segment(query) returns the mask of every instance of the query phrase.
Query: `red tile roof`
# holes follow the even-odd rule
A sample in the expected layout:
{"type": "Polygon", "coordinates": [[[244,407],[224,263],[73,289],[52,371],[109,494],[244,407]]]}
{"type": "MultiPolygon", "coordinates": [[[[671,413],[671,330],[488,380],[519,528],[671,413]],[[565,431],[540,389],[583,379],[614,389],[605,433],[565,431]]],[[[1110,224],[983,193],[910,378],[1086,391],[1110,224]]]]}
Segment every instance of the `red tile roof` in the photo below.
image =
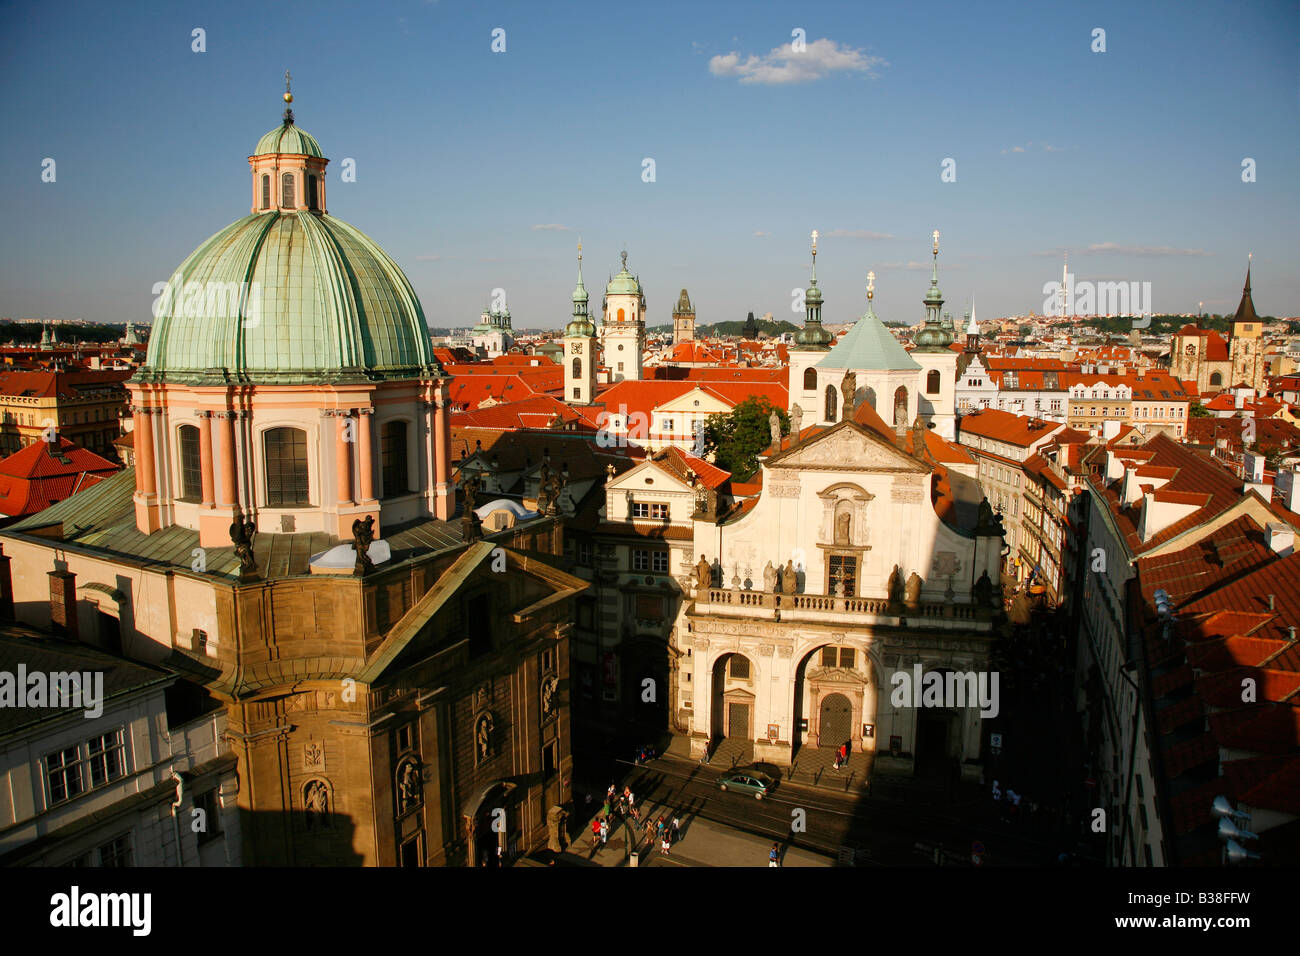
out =
{"type": "Polygon", "coordinates": [[[997,409],[979,409],[962,416],[959,421],[959,433],[975,435],[1023,447],[1028,447],[1063,428],[1061,424],[1041,419],[1018,415],[997,409]]]}
{"type": "Polygon", "coordinates": [[[52,444],[41,441],[35,442],[0,461],[0,515],[12,517],[34,514],[117,472],[120,466],[59,436],[56,454],[51,454],[52,444]]]}
{"type": "Polygon", "coordinates": [[[549,395],[533,395],[517,401],[511,401],[484,408],[455,413],[451,417],[451,426],[508,429],[532,428],[537,429],[553,427],[558,422],[560,426],[575,423],[585,424],[585,419],[562,402],[549,395]]]}

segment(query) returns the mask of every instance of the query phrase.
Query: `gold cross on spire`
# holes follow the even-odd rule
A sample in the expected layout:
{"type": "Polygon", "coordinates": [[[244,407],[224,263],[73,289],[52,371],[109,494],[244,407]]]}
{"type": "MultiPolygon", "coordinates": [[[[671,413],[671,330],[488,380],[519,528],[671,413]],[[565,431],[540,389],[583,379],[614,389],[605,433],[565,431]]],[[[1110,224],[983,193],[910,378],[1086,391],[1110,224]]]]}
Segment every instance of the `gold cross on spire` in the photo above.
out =
{"type": "Polygon", "coordinates": [[[870,302],[874,295],[874,280],[875,276],[874,271],[868,271],[867,295],[870,302]]]}
{"type": "Polygon", "coordinates": [[[932,233],[933,243],[933,253],[937,256],[940,234],[937,229],[932,233]]]}

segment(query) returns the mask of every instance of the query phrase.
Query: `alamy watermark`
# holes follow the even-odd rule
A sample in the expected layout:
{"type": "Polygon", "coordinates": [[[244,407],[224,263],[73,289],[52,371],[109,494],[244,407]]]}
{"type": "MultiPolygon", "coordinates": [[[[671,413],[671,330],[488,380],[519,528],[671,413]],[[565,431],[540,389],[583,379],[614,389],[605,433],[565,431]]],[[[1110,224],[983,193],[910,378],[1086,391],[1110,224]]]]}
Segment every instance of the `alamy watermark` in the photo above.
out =
{"type": "Polygon", "coordinates": [[[19,663],[16,672],[0,671],[0,708],[28,708],[32,709],[69,707],[84,709],[86,718],[94,719],[102,715],[104,696],[104,672],[28,671],[25,664],[19,663]]]}
{"type": "Polygon", "coordinates": [[[262,314],[262,284],[257,281],[195,281],[185,282],[182,274],[178,272],[165,282],[155,282],[152,287],[152,314],[156,318],[168,315],[215,319],[239,316],[245,328],[255,328],[260,325],[262,314]]]}
{"type": "Polygon", "coordinates": [[[896,671],[891,678],[891,703],[895,708],[916,707],[956,709],[979,706],[982,719],[995,718],[1000,711],[999,672],[977,672],[935,671],[925,672],[918,662],[911,671],[896,671]]]}

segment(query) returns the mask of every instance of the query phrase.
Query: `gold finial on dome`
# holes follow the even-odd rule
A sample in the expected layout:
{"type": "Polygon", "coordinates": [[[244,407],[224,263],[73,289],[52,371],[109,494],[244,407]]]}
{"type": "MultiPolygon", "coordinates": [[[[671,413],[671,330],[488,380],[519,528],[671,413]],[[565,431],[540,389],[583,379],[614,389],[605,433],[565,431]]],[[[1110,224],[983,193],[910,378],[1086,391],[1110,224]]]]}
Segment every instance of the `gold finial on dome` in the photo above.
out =
{"type": "Polygon", "coordinates": [[[874,296],[874,280],[875,276],[874,271],[868,271],[867,296],[870,301],[874,296]]]}
{"type": "Polygon", "coordinates": [[[287,69],[285,73],[286,90],[283,97],[286,107],[283,119],[285,124],[292,124],[294,120],[292,109],[290,107],[293,101],[293,96],[290,89],[291,79],[291,74],[287,69]]]}

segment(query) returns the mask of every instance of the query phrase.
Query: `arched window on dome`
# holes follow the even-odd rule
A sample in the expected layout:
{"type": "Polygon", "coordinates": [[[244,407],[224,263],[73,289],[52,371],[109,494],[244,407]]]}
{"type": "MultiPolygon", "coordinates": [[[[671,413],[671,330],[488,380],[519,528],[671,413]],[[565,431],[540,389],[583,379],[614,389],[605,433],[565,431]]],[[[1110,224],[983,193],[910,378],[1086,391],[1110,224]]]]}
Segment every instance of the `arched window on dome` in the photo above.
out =
{"type": "Polygon", "coordinates": [[[407,421],[386,421],[381,428],[381,476],[384,498],[410,493],[409,482],[407,444],[407,421]]]}
{"type": "Polygon", "coordinates": [[[282,190],[281,207],[293,208],[295,205],[295,195],[294,178],[292,173],[287,172],[282,174],[282,181],[281,186],[282,190]]]}
{"type": "Polygon", "coordinates": [[[180,500],[192,502],[201,502],[202,493],[200,447],[200,435],[198,427],[193,425],[182,425],[179,429],[178,440],[179,448],[181,493],[180,500]]]}
{"type": "Polygon", "coordinates": [[[906,426],[908,423],[907,419],[908,415],[908,393],[906,387],[901,386],[895,391],[894,402],[894,417],[893,424],[897,426],[901,425],[906,426]]]}
{"type": "Polygon", "coordinates": [[[267,429],[263,436],[265,460],[267,505],[271,507],[287,507],[310,505],[310,497],[306,434],[304,430],[288,427],[267,429]]]}
{"type": "Polygon", "coordinates": [[[318,201],[318,183],[316,175],[309,175],[307,183],[308,187],[307,197],[308,207],[311,210],[318,210],[319,206],[318,201]]]}
{"type": "Polygon", "coordinates": [[[576,380],[581,378],[582,374],[582,362],[580,358],[575,357],[572,361],[572,378],[576,380]]]}
{"type": "Polygon", "coordinates": [[[805,370],[803,380],[803,386],[805,390],[815,390],[817,386],[817,375],[814,367],[810,367],[805,370]]]}
{"type": "Polygon", "coordinates": [[[941,373],[937,370],[930,370],[927,375],[926,391],[930,394],[938,394],[941,390],[941,373]]]}
{"type": "Polygon", "coordinates": [[[625,310],[621,308],[617,312],[617,321],[622,322],[625,320],[625,310]]]}
{"type": "Polygon", "coordinates": [[[261,178],[261,209],[269,209],[271,202],[271,180],[269,174],[263,174],[261,178]]]}
{"type": "Polygon", "coordinates": [[[838,399],[836,390],[833,385],[828,385],[825,391],[825,421],[834,422],[837,420],[837,410],[838,399]]]}

